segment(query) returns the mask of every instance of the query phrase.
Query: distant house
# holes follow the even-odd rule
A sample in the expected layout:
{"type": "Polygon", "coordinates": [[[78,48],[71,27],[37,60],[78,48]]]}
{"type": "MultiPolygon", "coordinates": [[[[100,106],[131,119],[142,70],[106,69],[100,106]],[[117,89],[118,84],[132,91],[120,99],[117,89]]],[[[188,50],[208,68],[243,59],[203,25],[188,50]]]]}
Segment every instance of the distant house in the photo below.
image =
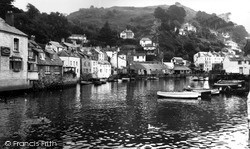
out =
{"type": "Polygon", "coordinates": [[[63,64],[63,72],[65,73],[70,72],[75,73],[76,76],[75,76],[78,81],[80,78],[80,62],[81,64],[80,58],[75,51],[69,51],[63,50],[57,53],[61,60],[62,60],[63,64]]]}
{"type": "Polygon", "coordinates": [[[69,37],[67,38],[72,41],[74,43],[80,42],[81,44],[86,43],[88,42],[87,38],[85,34],[82,35],[78,34],[73,34],[69,37]]]}
{"type": "Polygon", "coordinates": [[[174,74],[187,74],[191,73],[191,69],[185,66],[181,65],[174,65],[174,66],[173,70],[174,74]]]}
{"type": "Polygon", "coordinates": [[[77,52],[77,53],[80,58],[81,65],[80,66],[80,72],[81,76],[87,76],[89,73],[91,78],[92,77],[91,72],[91,56],[86,54],[86,53],[81,52],[77,52]]]}
{"type": "Polygon", "coordinates": [[[50,42],[46,44],[45,48],[48,49],[55,51],[57,53],[63,50],[64,49],[66,48],[59,43],[55,41],[50,41],[50,42]]]}
{"type": "Polygon", "coordinates": [[[130,71],[131,71],[139,75],[152,75],[165,74],[169,74],[170,72],[169,68],[165,65],[160,63],[145,63],[139,62],[136,62],[132,63],[129,67],[130,71]]]}
{"type": "Polygon", "coordinates": [[[196,32],[197,28],[196,30],[196,27],[195,27],[189,23],[184,23],[186,24],[183,24],[179,30],[179,34],[181,35],[185,35],[189,32],[196,32]]]}
{"type": "Polygon", "coordinates": [[[123,31],[120,33],[120,38],[125,39],[134,39],[134,34],[131,30],[127,30],[127,29],[123,31]]]}
{"type": "Polygon", "coordinates": [[[171,62],[175,65],[184,65],[184,59],[180,57],[173,57],[171,60],[171,62]]]}
{"type": "Polygon", "coordinates": [[[27,70],[28,58],[28,36],[19,30],[7,24],[4,20],[0,18],[0,91],[16,90],[21,89],[25,89],[29,88],[28,73],[27,74],[28,68],[27,70]]]}
{"type": "Polygon", "coordinates": [[[214,69],[216,65],[222,65],[222,63],[225,57],[224,54],[215,52],[199,52],[195,54],[193,58],[194,60],[194,65],[200,68],[201,70],[206,71],[210,71],[214,69]]]}
{"type": "Polygon", "coordinates": [[[241,74],[248,75],[250,74],[250,58],[248,57],[225,57],[224,61],[223,62],[223,69],[224,69],[226,73],[237,73],[241,74]]]}
{"type": "Polygon", "coordinates": [[[132,55],[134,63],[135,62],[145,62],[146,60],[146,54],[144,53],[136,53],[132,55]]]}
{"type": "Polygon", "coordinates": [[[147,38],[142,38],[140,41],[140,45],[143,47],[147,45],[152,45],[153,43],[151,39],[147,38]]]}

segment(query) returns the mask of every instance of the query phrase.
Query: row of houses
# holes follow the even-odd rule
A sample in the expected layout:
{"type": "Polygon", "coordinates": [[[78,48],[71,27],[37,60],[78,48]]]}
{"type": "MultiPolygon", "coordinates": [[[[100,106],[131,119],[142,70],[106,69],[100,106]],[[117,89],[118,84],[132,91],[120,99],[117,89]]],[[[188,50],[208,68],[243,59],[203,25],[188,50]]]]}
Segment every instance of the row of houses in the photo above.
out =
{"type": "Polygon", "coordinates": [[[250,75],[250,57],[248,56],[243,56],[231,54],[227,54],[220,52],[199,52],[194,55],[194,64],[202,70],[206,72],[208,72],[212,70],[225,70],[226,73],[237,73],[246,75],[250,75]]]}
{"type": "MultiPolygon", "coordinates": [[[[0,18],[0,87],[0,91],[14,90],[31,88],[32,87],[45,88],[52,85],[64,84],[77,82],[81,76],[91,75],[91,77],[102,78],[108,78],[111,74],[111,66],[109,62],[106,53],[100,49],[96,48],[82,49],[80,45],[64,42],[59,43],[54,41],[51,41],[45,45],[39,44],[35,42],[35,38],[33,35],[29,41],[28,35],[10,25],[0,18]]],[[[81,36],[85,41],[84,36],[81,36]]],[[[76,39],[79,40],[80,36],[76,39]]]]}

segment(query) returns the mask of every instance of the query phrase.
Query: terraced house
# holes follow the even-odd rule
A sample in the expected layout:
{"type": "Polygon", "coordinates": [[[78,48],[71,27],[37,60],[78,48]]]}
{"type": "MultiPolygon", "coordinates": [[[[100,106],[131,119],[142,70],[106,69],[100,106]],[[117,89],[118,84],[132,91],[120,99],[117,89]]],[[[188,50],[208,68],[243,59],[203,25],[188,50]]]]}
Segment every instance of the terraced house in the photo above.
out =
{"type": "Polygon", "coordinates": [[[4,20],[0,18],[0,91],[16,90],[21,89],[26,89],[30,87],[29,82],[27,78],[27,72],[28,50],[28,36],[19,30],[14,27],[7,24],[4,20]]]}

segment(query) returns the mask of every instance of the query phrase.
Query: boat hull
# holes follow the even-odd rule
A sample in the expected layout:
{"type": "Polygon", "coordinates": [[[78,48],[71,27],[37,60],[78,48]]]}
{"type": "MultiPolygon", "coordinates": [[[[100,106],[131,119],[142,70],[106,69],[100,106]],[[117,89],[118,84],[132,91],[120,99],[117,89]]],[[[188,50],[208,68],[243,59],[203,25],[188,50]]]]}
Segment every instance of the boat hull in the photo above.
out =
{"type": "Polygon", "coordinates": [[[198,99],[200,97],[200,93],[194,92],[166,92],[158,91],[157,94],[158,97],[161,97],[175,99],[198,99]]]}

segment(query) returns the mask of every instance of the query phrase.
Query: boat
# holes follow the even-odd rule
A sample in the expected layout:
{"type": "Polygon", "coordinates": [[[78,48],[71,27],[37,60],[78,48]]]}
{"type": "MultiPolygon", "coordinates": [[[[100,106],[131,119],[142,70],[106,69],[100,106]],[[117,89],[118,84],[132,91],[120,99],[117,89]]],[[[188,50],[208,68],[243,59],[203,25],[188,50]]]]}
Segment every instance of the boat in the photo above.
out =
{"type": "Polygon", "coordinates": [[[170,92],[158,91],[157,94],[159,97],[162,97],[176,99],[197,99],[202,95],[199,93],[190,91],[176,92],[170,92]]]}
{"type": "Polygon", "coordinates": [[[95,86],[102,85],[103,84],[100,79],[96,78],[94,78],[93,77],[92,82],[95,86]]]}
{"type": "Polygon", "coordinates": [[[199,88],[198,88],[189,88],[184,90],[196,92],[200,93],[209,92],[212,94],[210,95],[216,95],[220,94],[220,90],[218,88],[214,89],[199,88]]]}
{"type": "Polygon", "coordinates": [[[92,82],[90,81],[81,81],[80,83],[81,85],[85,85],[92,84],[92,82]]]}
{"type": "Polygon", "coordinates": [[[102,84],[106,84],[107,80],[108,79],[100,79],[100,81],[102,84]]]}
{"type": "Polygon", "coordinates": [[[239,80],[220,80],[216,83],[214,83],[214,86],[221,87],[242,87],[242,83],[245,81],[239,80]]]}

